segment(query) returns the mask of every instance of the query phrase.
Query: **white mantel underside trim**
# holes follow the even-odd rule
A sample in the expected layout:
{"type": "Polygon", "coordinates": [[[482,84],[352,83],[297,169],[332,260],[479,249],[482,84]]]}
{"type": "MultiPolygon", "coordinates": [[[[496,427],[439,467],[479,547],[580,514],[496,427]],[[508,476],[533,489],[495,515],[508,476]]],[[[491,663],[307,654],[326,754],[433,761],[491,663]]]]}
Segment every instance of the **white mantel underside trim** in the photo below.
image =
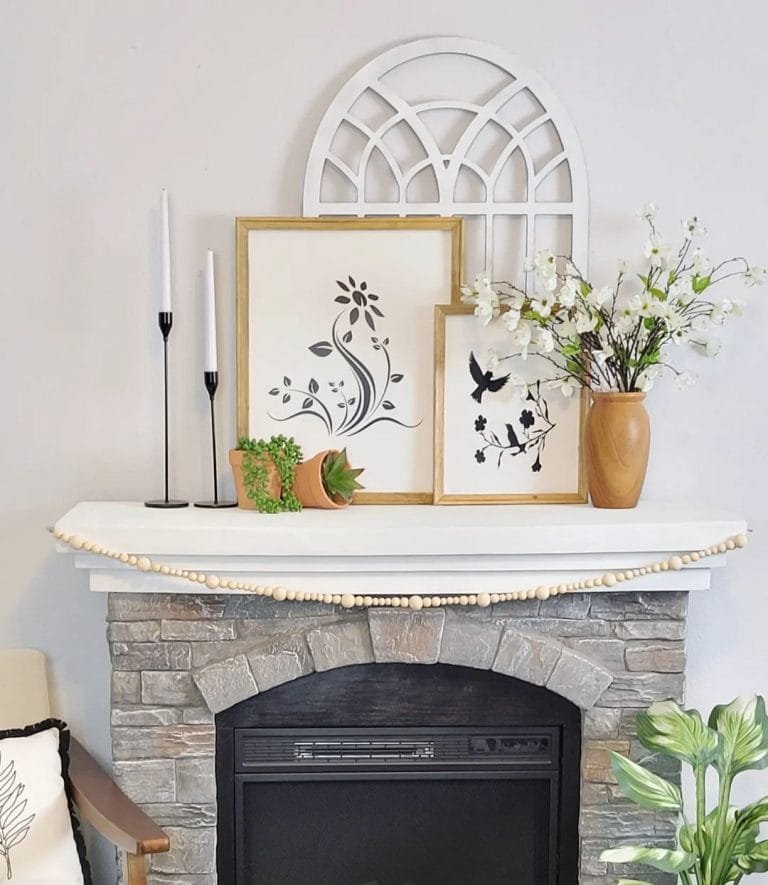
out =
{"type": "MultiPolygon", "coordinates": [[[[121,552],[145,555],[167,565],[301,591],[366,594],[447,594],[507,591],[584,579],[612,571],[642,566],[676,553],[698,549],[747,530],[744,520],[703,514],[700,508],[644,504],[632,511],[608,511],[580,505],[451,507],[410,506],[359,506],[336,512],[306,510],[298,514],[263,515],[245,511],[151,510],[132,502],[86,502],[77,505],[56,523],[56,528],[121,552]]],[[[151,573],[141,573],[107,557],[77,552],[74,565],[90,572],[90,589],[101,592],[205,593],[206,587],[151,573]]],[[[623,585],[627,591],[707,590],[710,586],[712,569],[725,566],[725,555],[712,556],[681,571],[652,574],[623,585]]],[[[57,544],[59,552],[72,552],[68,546],[57,544]]]]}

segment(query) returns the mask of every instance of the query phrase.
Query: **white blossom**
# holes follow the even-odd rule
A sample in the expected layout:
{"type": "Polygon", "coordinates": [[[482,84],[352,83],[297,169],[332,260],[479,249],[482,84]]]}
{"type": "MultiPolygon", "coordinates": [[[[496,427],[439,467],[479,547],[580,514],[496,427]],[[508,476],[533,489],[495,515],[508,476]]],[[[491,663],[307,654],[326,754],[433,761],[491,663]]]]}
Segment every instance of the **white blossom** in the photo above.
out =
{"type": "Polygon", "coordinates": [[[660,371],[659,367],[654,365],[649,367],[639,374],[637,381],[637,386],[640,391],[644,392],[648,392],[652,389],[660,371]]]}
{"type": "Polygon", "coordinates": [[[720,339],[715,337],[710,337],[704,344],[705,353],[709,357],[716,357],[719,353],[723,344],[720,339]]]}
{"type": "Polygon", "coordinates": [[[582,334],[590,332],[596,328],[597,322],[597,317],[588,312],[579,315],[576,320],[576,329],[577,333],[582,334]]]}
{"type": "Polygon", "coordinates": [[[624,258],[620,258],[617,262],[617,267],[618,273],[623,275],[629,273],[631,269],[631,265],[629,261],[624,258]]]}
{"type": "Polygon", "coordinates": [[[707,229],[701,222],[697,216],[691,216],[683,223],[684,233],[687,239],[702,238],[706,237],[708,233],[707,229]]]}
{"type": "Polygon", "coordinates": [[[531,343],[532,335],[532,331],[531,324],[524,320],[522,320],[512,334],[512,340],[513,344],[518,351],[523,359],[527,359],[528,353],[528,348],[531,343]]]}
{"type": "Polygon", "coordinates": [[[557,379],[546,383],[546,387],[549,389],[559,389],[562,395],[567,398],[570,398],[577,389],[577,386],[573,378],[569,377],[565,377],[567,378],[557,379]]]}
{"type": "Polygon", "coordinates": [[[745,283],[750,286],[763,285],[766,279],[766,274],[768,274],[768,270],[764,267],[755,265],[756,266],[750,266],[744,275],[745,283]]]}
{"type": "Polygon", "coordinates": [[[652,202],[648,202],[639,210],[638,214],[641,219],[650,223],[654,223],[657,212],[657,206],[652,202]]]}
{"type": "Polygon", "coordinates": [[[676,375],[676,384],[679,389],[685,389],[696,383],[696,376],[688,371],[682,371],[676,375]]]}
{"type": "Polygon", "coordinates": [[[669,288],[669,296],[687,305],[697,297],[693,291],[691,279],[687,277],[679,277],[669,288]]]}
{"type": "Polygon", "coordinates": [[[695,275],[701,277],[707,276],[711,273],[713,266],[710,260],[702,248],[698,247],[693,250],[691,256],[692,266],[692,270],[695,275]]]}
{"type": "Polygon", "coordinates": [[[643,252],[645,257],[649,259],[652,267],[665,269],[667,267],[671,251],[671,246],[667,243],[665,243],[659,234],[653,233],[645,243],[643,252]]]}
{"type": "Polygon", "coordinates": [[[549,317],[556,302],[554,294],[544,293],[543,294],[539,294],[531,301],[531,309],[536,313],[543,317],[549,317]]]}
{"type": "Polygon", "coordinates": [[[615,320],[615,327],[619,334],[628,335],[634,330],[638,320],[637,315],[626,308],[624,308],[617,316],[615,320]]]}
{"type": "Polygon", "coordinates": [[[594,307],[601,307],[614,296],[614,290],[609,286],[604,286],[598,289],[594,288],[587,294],[586,299],[587,303],[594,307]]]}
{"type": "Polygon", "coordinates": [[[573,307],[580,289],[579,284],[575,279],[568,277],[563,284],[558,293],[558,300],[562,306],[568,308],[573,307]]]}
{"type": "Polygon", "coordinates": [[[509,332],[514,332],[521,320],[521,314],[519,310],[510,310],[503,313],[502,321],[509,332]]]}
{"type": "Polygon", "coordinates": [[[614,349],[610,346],[604,346],[602,349],[593,351],[592,355],[595,360],[600,366],[604,366],[608,359],[614,356],[614,349]]]}
{"type": "Polygon", "coordinates": [[[550,277],[556,274],[556,256],[549,250],[541,250],[535,255],[534,262],[534,267],[541,277],[550,277]]]}
{"type": "Polygon", "coordinates": [[[553,351],[555,346],[554,338],[552,332],[548,329],[542,328],[538,328],[533,337],[533,342],[537,350],[543,353],[549,353],[553,351]]]}

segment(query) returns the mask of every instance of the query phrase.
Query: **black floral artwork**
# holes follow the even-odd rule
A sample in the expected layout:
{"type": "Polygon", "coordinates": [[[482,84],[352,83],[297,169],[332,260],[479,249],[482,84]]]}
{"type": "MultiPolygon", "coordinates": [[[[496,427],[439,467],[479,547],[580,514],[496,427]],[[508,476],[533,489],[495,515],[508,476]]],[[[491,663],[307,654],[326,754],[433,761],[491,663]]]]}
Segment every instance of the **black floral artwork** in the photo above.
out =
{"type": "Polygon", "coordinates": [[[489,455],[494,455],[497,469],[501,468],[504,458],[524,455],[535,456],[531,464],[531,471],[538,474],[542,469],[542,455],[546,446],[547,438],[557,425],[550,418],[549,408],[541,389],[541,383],[538,382],[527,391],[526,406],[521,410],[516,422],[504,423],[504,431],[498,433],[488,426],[488,419],[482,415],[478,415],[474,422],[474,430],[482,439],[483,445],[474,452],[474,460],[479,464],[485,464],[489,455]]]}
{"type": "Polygon", "coordinates": [[[4,858],[6,866],[6,879],[10,881],[13,877],[13,870],[11,860],[11,850],[26,838],[35,817],[35,813],[24,815],[29,800],[21,797],[26,788],[23,783],[17,783],[17,776],[14,759],[3,766],[0,760],[0,857],[4,858]]]}
{"type": "Polygon", "coordinates": [[[316,341],[307,348],[315,357],[326,358],[334,354],[340,358],[339,373],[321,383],[314,377],[310,377],[305,385],[294,384],[290,374],[285,374],[280,385],[270,388],[269,395],[279,399],[281,405],[288,407],[289,415],[269,414],[276,421],[290,421],[303,416],[315,417],[322,422],[329,436],[354,436],[381,422],[389,422],[411,430],[422,423],[409,424],[397,417],[397,406],[390,394],[391,385],[403,383],[405,373],[393,370],[389,336],[383,337],[377,328],[378,321],[384,319],[379,295],[369,290],[367,281],[347,275],[346,280],[335,280],[340,293],[333,299],[335,303],[343,306],[332,321],[329,339],[316,341]]]}

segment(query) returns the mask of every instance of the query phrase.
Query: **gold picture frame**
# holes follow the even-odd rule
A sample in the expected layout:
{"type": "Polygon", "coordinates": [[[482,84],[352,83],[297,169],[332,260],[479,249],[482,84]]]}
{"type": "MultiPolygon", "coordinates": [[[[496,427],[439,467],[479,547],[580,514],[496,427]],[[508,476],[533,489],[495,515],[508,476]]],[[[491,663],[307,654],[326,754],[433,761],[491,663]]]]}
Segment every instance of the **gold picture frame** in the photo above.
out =
{"type": "MultiPolygon", "coordinates": [[[[576,433],[577,457],[575,489],[569,491],[515,492],[452,492],[446,489],[446,357],[447,344],[446,325],[450,317],[471,317],[474,312],[473,307],[454,302],[450,304],[435,306],[435,363],[434,472],[434,503],[442,505],[485,504],[551,504],[560,503],[573,504],[584,503],[588,500],[586,470],[584,455],[584,434],[585,420],[588,403],[588,391],[582,390],[578,407],[578,429],[576,433]]],[[[482,405],[475,408],[480,411],[482,405]]],[[[453,434],[454,440],[459,434],[453,434]]]]}
{"type": "MultiPolygon", "coordinates": [[[[262,355],[253,356],[250,348],[255,347],[253,317],[254,294],[251,290],[255,272],[251,265],[255,247],[251,238],[254,232],[292,232],[396,231],[438,231],[448,237],[449,243],[442,236],[440,246],[435,245],[435,251],[446,257],[439,273],[446,283],[440,289],[449,289],[452,303],[459,303],[463,250],[463,222],[461,218],[425,217],[348,218],[236,217],[236,327],[237,369],[237,436],[270,435],[261,425],[257,429],[252,427],[254,410],[260,415],[265,414],[261,402],[257,410],[254,404],[258,397],[266,398],[266,394],[254,389],[254,367],[262,355]]],[[[436,300],[445,300],[445,294],[440,298],[434,298],[427,304],[417,305],[424,330],[418,342],[419,357],[429,368],[426,380],[419,375],[419,384],[428,383],[429,396],[422,399],[428,408],[418,426],[422,426],[419,463],[424,465],[423,472],[420,467],[418,476],[423,478],[423,485],[413,489],[408,485],[416,485],[416,480],[410,481],[392,489],[393,482],[379,486],[380,490],[360,491],[355,496],[355,502],[362,504],[420,504],[433,503],[434,493],[432,486],[434,472],[432,462],[434,444],[433,439],[434,354],[433,347],[433,309],[436,300]],[[428,429],[430,439],[426,443],[424,436],[428,429]]],[[[407,283],[407,261],[416,262],[420,259],[415,245],[410,253],[394,253],[404,263],[403,278],[407,283]]],[[[295,240],[298,247],[295,259],[299,264],[302,260],[301,243],[303,238],[298,234],[295,240]]],[[[307,251],[319,253],[320,247],[306,240],[307,251]]],[[[356,436],[350,444],[352,458],[356,453],[352,450],[360,438],[356,436]]],[[[282,432],[290,435],[293,427],[283,426],[282,432]]],[[[363,483],[374,472],[369,469],[363,476],[363,483]]],[[[397,310],[404,310],[408,303],[396,304],[397,310]]],[[[325,380],[321,379],[316,385],[325,390],[325,380]]],[[[370,469],[370,464],[362,462],[356,465],[370,469]]],[[[406,350],[409,360],[415,348],[406,350]]],[[[407,386],[405,382],[397,387],[398,392],[407,386]]],[[[402,459],[408,458],[408,450],[404,449],[402,459]]],[[[337,289],[335,294],[344,298],[344,293],[337,289]]],[[[369,334],[362,321],[356,329],[362,327],[369,334]]],[[[279,403],[282,398],[278,395],[273,402],[279,403]]],[[[339,270],[344,282],[344,270],[339,270]]],[[[387,401],[383,407],[388,408],[391,404],[387,401]]],[[[305,264],[313,259],[305,257],[305,264]]],[[[408,330],[407,334],[413,336],[413,330],[408,330]]],[[[260,334],[256,328],[255,339],[260,334]]],[[[397,261],[392,261],[393,266],[397,267],[397,261]]],[[[400,323],[398,334],[403,330],[400,323]]],[[[316,291],[309,285],[309,291],[316,291]]],[[[293,372],[287,372],[294,379],[293,372]]],[[[264,384],[265,391],[270,384],[264,384]]],[[[338,447],[332,444],[328,448],[338,447]]]]}

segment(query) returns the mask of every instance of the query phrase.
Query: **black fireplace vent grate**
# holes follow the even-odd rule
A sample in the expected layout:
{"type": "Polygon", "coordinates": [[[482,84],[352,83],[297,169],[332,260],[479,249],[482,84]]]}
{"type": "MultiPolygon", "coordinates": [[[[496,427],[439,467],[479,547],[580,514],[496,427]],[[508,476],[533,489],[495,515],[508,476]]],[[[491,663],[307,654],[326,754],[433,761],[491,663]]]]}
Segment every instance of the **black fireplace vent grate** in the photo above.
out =
{"type": "Polygon", "coordinates": [[[548,767],[557,762],[553,757],[555,750],[551,734],[542,732],[521,734],[472,732],[466,733],[448,730],[444,733],[363,733],[356,729],[354,734],[335,733],[309,734],[305,731],[294,736],[287,730],[277,731],[253,729],[238,729],[236,739],[237,768],[243,772],[273,766],[340,765],[355,766],[359,765],[422,764],[441,763],[533,765],[548,767]]]}

